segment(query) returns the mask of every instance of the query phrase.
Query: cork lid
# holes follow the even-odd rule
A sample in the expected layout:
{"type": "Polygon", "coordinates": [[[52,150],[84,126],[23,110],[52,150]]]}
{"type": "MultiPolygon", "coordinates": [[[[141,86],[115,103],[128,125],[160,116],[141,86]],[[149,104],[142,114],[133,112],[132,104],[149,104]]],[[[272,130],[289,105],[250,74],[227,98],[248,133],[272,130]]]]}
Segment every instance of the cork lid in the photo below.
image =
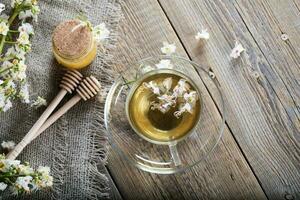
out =
{"type": "Polygon", "coordinates": [[[79,26],[80,22],[79,20],[69,20],[61,23],[56,27],[53,33],[53,39],[52,37],[53,46],[57,53],[65,57],[77,57],[82,55],[87,52],[92,42],[92,33],[88,27],[86,26],[79,26]]]}

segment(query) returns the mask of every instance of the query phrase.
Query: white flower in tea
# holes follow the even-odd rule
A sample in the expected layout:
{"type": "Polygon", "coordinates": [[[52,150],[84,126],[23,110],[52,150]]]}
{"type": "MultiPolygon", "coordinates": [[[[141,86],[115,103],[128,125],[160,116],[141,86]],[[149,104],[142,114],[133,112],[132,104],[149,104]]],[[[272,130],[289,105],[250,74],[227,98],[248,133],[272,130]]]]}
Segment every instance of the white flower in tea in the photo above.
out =
{"type": "Polygon", "coordinates": [[[101,42],[109,37],[110,32],[107,28],[105,23],[102,23],[98,25],[93,28],[93,32],[94,38],[95,38],[97,42],[101,42]]]}
{"type": "Polygon", "coordinates": [[[156,98],[160,101],[157,103],[154,101],[155,102],[151,102],[151,109],[154,110],[156,109],[162,112],[163,113],[165,113],[169,111],[171,107],[175,106],[176,104],[176,102],[173,96],[165,94],[161,95],[163,96],[159,96],[156,98]]]}
{"type": "Polygon", "coordinates": [[[10,151],[10,150],[14,149],[15,145],[16,145],[14,141],[3,141],[1,144],[2,148],[10,151]]]}
{"type": "MultiPolygon", "coordinates": [[[[162,93],[163,93],[162,95],[157,97],[157,98],[159,101],[160,102],[155,102],[155,101],[151,103],[151,109],[153,110],[157,109],[164,113],[168,112],[172,106],[176,105],[176,102],[174,96],[169,92],[172,86],[172,78],[170,77],[165,79],[159,84],[155,83],[157,89],[158,87],[159,91],[159,94],[153,92],[154,94],[159,95],[162,93]]],[[[150,81],[148,84],[153,82],[154,81],[150,81]]],[[[146,84],[147,86],[147,83],[143,83],[146,84]]]]}
{"type": "Polygon", "coordinates": [[[198,99],[198,95],[196,91],[191,91],[188,93],[189,92],[184,93],[183,98],[184,98],[184,102],[180,104],[179,109],[178,111],[174,112],[174,116],[178,118],[183,114],[183,113],[188,112],[192,114],[193,113],[193,109],[195,106],[198,99]]]}
{"type": "Polygon", "coordinates": [[[184,97],[185,101],[191,104],[195,104],[198,99],[198,96],[196,91],[192,91],[189,93],[185,93],[183,97],[184,97]]]}
{"type": "Polygon", "coordinates": [[[159,101],[155,101],[151,102],[150,107],[153,110],[158,110],[163,113],[164,113],[168,112],[171,108],[176,106],[177,102],[179,104],[178,108],[179,110],[174,112],[174,116],[178,118],[184,113],[187,112],[192,113],[198,99],[198,95],[196,91],[192,91],[190,90],[190,86],[185,79],[180,79],[177,83],[177,85],[173,88],[173,92],[171,89],[172,85],[172,79],[173,78],[169,77],[164,79],[161,83],[156,83],[152,81],[148,83],[144,82],[143,84],[146,88],[150,89],[153,93],[157,95],[157,100],[159,101]],[[157,89],[156,93],[155,93],[153,88],[157,89]]]}
{"type": "Polygon", "coordinates": [[[158,85],[156,85],[158,84],[152,81],[151,81],[148,83],[144,82],[143,85],[144,87],[150,89],[154,94],[159,95],[160,95],[160,90],[158,85]]]}
{"type": "Polygon", "coordinates": [[[154,65],[159,69],[167,68],[172,69],[173,67],[173,65],[172,65],[170,60],[165,59],[161,60],[158,64],[154,65]]]}
{"type": "Polygon", "coordinates": [[[174,96],[165,94],[162,95],[157,97],[157,99],[165,103],[176,104],[176,102],[174,98],[174,96]]]}
{"type": "Polygon", "coordinates": [[[161,51],[163,54],[170,55],[174,53],[175,53],[176,49],[175,43],[170,44],[167,42],[163,42],[163,48],[162,46],[161,51]]]}
{"type": "Polygon", "coordinates": [[[203,30],[200,31],[202,32],[198,32],[195,36],[195,39],[198,40],[202,39],[207,40],[209,39],[210,35],[207,31],[207,29],[203,29],[203,30]]]}
{"type": "Polygon", "coordinates": [[[151,105],[150,109],[151,108],[153,110],[158,110],[163,113],[165,113],[169,111],[171,107],[171,103],[161,103],[151,102],[150,106],[151,105]]]}
{"type": "Polygon", "coordinates": [[[9,27],[8,26],[5,22],[1,22],[0,25],[0,35],[7,35],[8,31],[9,31],[9,27]]]}
{"type": "Polygon", "coordinates": [[[180,118],[181,115],[186,112],[192,113],[192,105],[188,103],[184,103],[186,104],[181,104],[179,108],[179,110],[174,112],[174,116],[177,118],[180,118]]]}
{"type": "Polygon", "coordinates": [[[163,80],[163,86],[166,91],[164,92],[168,92],[171,88],[172,84],[172,78],[170,77],[163,80]]]}
{"type": "Polygon", "coordinates": [[[172,94],[176,97],[182,97],[184,94],[185,93],[190,89],[190,86],[185,79],[181,79],[177,82],[179,83],[174,87],[173,91],[174,93],[172,94]]]}
{"type": "Polygon", "coordinates": [[[242,45],[242,44],[237,41],[235,43],[235,47],[233,48],[231,54],[230,52],[230,57],[234,58],[234,59],[238,58],[243,51],[245,51],[245,49],[242,45]]]}

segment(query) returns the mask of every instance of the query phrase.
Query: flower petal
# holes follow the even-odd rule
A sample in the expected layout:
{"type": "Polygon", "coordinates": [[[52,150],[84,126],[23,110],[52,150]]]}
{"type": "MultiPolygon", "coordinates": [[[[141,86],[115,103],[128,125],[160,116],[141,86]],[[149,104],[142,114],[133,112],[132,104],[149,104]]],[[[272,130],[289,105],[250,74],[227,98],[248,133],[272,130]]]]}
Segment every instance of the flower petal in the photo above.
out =
{"type": "Polygon", "coordinates": [[[207,31],[207,29],[202,29],[200,33],[199,31],[195,36],[195,39],[198,40],[202,39],[207,40],[209,39],[210,35],[207,31]]]}
{"type": "Polygon", "coordinates": [[[174,53],[175,53],[176,49],[175,43],[170,44],[167,42],[163,42],[163,48],[162,46],[161,51],[163,54],[170,55],[174,53]]]}
{"type": "Polygon", "coordinates": [[[164,59],[159,62],[159,63],[155,65],[158,69],[162,69],[166,68],[171,69],[173,68],[173,65],[172,65],[170,60],[166,59],[164,59]]]}
{"type": "Polygon", "coordinates": [[[172,78],[170,77],[165,79],[164,78],[163,85],[167,92],[168,91],[171,89],[172,83],[172,78]]]}
{"type": "Polygon", "coordinates": [[[245,51],[245,49],[242,45],[242,44],[237,41],[235,42],[235,46],[232,50],[230,54],[230,58],[231,57],[235,59],[238,58],[243,51],[245,51]]]}

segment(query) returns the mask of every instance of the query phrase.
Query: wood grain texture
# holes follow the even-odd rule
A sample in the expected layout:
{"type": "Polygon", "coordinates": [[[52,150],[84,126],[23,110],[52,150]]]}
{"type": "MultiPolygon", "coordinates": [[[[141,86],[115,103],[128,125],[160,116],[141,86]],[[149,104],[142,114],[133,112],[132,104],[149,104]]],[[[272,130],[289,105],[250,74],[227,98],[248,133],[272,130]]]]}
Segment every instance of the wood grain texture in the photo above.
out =
{"type": "Polygon", "coordinates": [[[109,181],[109,185],[111,192],[110,190],[110,195],[109,199],[116,200],[121,200],[123,199],[118,189],[115,184],[113,179],[110,176],[109,172],[105,166],[98,166],[98,170],[104,172],[108,177],[109,181]]]}
{"type": "Polygon", "coordinates": [[[248,1],[244,0],[238,1],[179,0],[175,1],[167,0],[160,0],[161,4],[170,21],[173,25],[188,53],[195,61],[205,63],[211,67],[220,81],[227,99],[227,104],[229,112],[228,124],[267,195],[271,199],[300,199],[300,134],[299,107],[300,103],[299,86],[300,81],[299,54],[300,41],[299,36],[300,28],[299,9],[298,4],[292,1],[248,1]],[[229,54],[234,45],[234,40],[239,40],[246,49],[239,60],[230,60],[229,54]],[[194,35],[203,28],[208,28],[211,38],[200,46],[194,41],[194,35]],[[285,32],[290,38],[284,41],[281,36],[285,32]]]}
{"type": "MultiPolygon", "coordinates": [[[[210,154],[209,158],[185,173],[173,175],[159,175],[151,174],[141,171],[130,165],[113,150],[110,151],[108,166],[109,171],[124,199],[264,199],[266,198],[261,188],[239,149],[229,129],[226,127],[222,140],[215,150],[210,154]]],[[[124,70],[127,64],[152,55],[158,55],[163,41],[175,42],[177,46],[177,52],[186,57],[185,51],[163,12],[157,1],[151,0],[144,1],[134,0],[126,0],[122,5],[124,13],[124,20],[120,32],[122,36],[119,47],[119,53],[116,58],[120,61],[120,65],[116,67],[119,71],[124,70]]],[[[211,115],[212,118],[219,119],[220,117],[219,113],[215,110],[211,115]]],[[[211,98],[208,103],[213,107],[214,103],[211,98]]],[[[210,98],[206,90],[205,95],[210,98]]]]}

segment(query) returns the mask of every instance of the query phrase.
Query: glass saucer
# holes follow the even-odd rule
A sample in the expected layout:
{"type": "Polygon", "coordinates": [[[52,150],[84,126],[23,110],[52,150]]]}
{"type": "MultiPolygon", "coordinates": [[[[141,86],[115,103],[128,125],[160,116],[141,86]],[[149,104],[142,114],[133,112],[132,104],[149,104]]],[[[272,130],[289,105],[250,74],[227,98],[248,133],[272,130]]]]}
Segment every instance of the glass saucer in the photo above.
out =
{"type": "Polygon", "coordinates": [[[162,174],[170,174],[180,172],[196,165],[208,156],[210,152],[214,149],[220,140],[225,126],[225,117],[224,101],[219,84],[213,73],[208,71],[202,66],[184,58],[175,56],[159,56],[144,59],[136,63],[132,64],[124,71],[120,75],[112,86],[108,94],[105,104],[104,117],[105,125],[110,143],[113,148],[120,156],[131,164],[147,172],[162,174]],[[158,142],[152,142],[140,134],[130,121],[128,115],[128,99],[138,83],[148,75],[161,73],[163,71],[171,71],[175,73],[180,74],[192,81],[200,96],[200,116],[198,121],[184,139],[162,143],[158,142]]]}

